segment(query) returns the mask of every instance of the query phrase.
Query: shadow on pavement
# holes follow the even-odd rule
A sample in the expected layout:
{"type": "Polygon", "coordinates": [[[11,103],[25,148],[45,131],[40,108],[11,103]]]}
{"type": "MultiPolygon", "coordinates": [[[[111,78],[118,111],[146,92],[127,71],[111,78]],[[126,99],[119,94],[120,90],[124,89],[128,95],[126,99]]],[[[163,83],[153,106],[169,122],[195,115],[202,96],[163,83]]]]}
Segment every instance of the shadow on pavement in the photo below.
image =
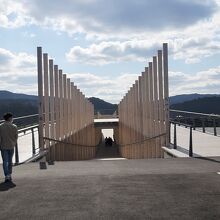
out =
{"type": "Polygon", "coordinates": [[[205,160],[217,163],[220,163],[220,161],[218,158],[217,160],[212,158],[204,157],[195,157],[196,159],[205,160]]]}
{"type": "Polygon", "coordinates": [[[17,185],[12,182],[6,182],[8,183],[3,182],[1,183],[0,184],[0,191],[7,191],[15,187],[17,187],[15,186],[17,185]]]}

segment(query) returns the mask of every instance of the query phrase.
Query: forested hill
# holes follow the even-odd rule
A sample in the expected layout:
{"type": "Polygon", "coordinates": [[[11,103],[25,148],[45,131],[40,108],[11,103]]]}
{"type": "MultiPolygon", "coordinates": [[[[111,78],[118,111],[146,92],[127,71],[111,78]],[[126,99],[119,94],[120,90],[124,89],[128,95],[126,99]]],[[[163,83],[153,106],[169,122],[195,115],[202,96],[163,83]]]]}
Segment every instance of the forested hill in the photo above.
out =
{"type": "Polygon", "coordinates": [[[200,94],[195,93],[191,94],[184,94],[173,96],[170,97],[170,105],[186,102],[194,100],[201,98],[212,97],[216,96],[220,97],[220,95],[218,94],[200,94]]]}
{"type": "MultiPolygon", "coordinates": [[[[175,109],[189,111],[208,113],[220,114],[220,95],[214,95],[208,94],[204,95],[198,94],[189,94],[187,95],[182,95],[170,97],[171,109],[175,109]],[[201,97],[203,98],[196,98],[201,97]]],[[[11,112],[17,117],[31,114],[35,114],[38,112],[37,101],[37,96],[22,94],[13,93],[8,91],[0,91],[0,119],[5,112],[11,112]]],[[[112,104],[101,99],[93,97],[88,98],[94,105],[96,113],[98,111],[102,114],[110,114],[114,113],[117,108],[117,104],[112,104]]]]}
{"type": "Polygon", "coordinates": [[[29,95],[17,93],[13,93],[5,90],[1,90],[0,93],[0,100],[22,100],[20,99],[25,100],[37,100],[38,97],[33,95],[29,95]]]}
{"type": "Polygon", "coordinates": [[[219,114],[220,116],[220,97],[218,96],[214,97],[209,97],[201,98],[176,104],[170,106],[171,109],[187,111],[204,113],[211,114],[219,114]]]}
{"type": "Polygon", "coordinates": [[[112,104],[101,99],[93,97],[89,97],[91,98],[88,98],[90,102],[94,105],[95,111],[95,112],[99,111],[102,114],[112,114],[116,111],[117,107],[117,104],[112,104]]]}
{"type": "Polygon", "coordinates": [[[2,119],[3,114],[7,112],[9,112],[13,113],[15,117],[25,116],[26,115],[37,114],[38,112],[37,100],[21,99],[8,99],[6,100],[0,99],[0,119],[2,119]]]}

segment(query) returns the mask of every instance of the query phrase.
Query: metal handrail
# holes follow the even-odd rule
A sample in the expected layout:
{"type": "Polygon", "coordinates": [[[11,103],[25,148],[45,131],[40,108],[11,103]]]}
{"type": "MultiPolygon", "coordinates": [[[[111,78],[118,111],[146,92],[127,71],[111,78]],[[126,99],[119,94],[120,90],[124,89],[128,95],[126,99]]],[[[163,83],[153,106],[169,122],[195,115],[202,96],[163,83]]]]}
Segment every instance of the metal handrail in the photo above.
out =
{"type": "Polygon", "coordinates": [[[177,136],[176,125],[179,124],[177,125],[188,126],[190,128],[189,131],[190,132],[189,135],[189,157],[193,157],[193,144],[192,137],[193,139],[192,134],[193,126],[184,124],[185,123],[180,123],[170,120],[170,124],[172,124],[173,122],[174,126],[174,133],[173,148],[176,149],[177,149],[177,136]]]}
{"type": "MultiPolygon", "coordinates": [[[[34,125],[20,129],[18,130],[18,134],[24,133],[25,134],[18,136],[21,137],[22,137],[29,134],[32,134],[32,158],[35,155],[38,148],[36,148],[35,143],[35,138],[34,133],[36,132],[36,128],[40,127],[39,126],[38,124],[36,125],[34,125]],[[28,134],[27,131],[28,131],[30,130],[30,131],[28,134]]],[[[19,159],[18,146],[18,142],[15,147],[15,165],[18,165],[23,163],[20,163],[19,159]]]]}
{"type": "Polygon", "coordinates": [[[209,114],[194,112],[193,112],[178,110],[171,109],[168,111],[172,112],[176,112],[188,114],[203,115],[201,116],[215,117],[220,118],[220,115],[216,114],[209,114]]]}
{"type": "Polygon", "coordinates": [[[188,124],[183,123],[175,121],[176,120],[170,120],[170,123],[176,124],[186,127],[192,127],[193,129],[193,126],[188,124]]]}
{"type": "MultiPolygon", "coordinates": [[[[38,114],[32,114],[34,115],[29,115],[18,117],[13,118],[14,121],[17,120],[29,118],[34,117],[40,115],[38,114]]],[[[2,122],[4,122],[4,120],[0,120],[0,124],[2,122]]]]}
{"type": "MultiPolygon", "coordinates": [[[[177,146],[176,133],[176,126],[177,124],[180,125],[187,127],[189,127],[190,132],[189,149],[189,156],[193,156],[192,141],[192,129],[195,129],[195,125],[188,124],[180,122],[181,121],[169,120],[171,121],[169,122],[174,124],[174,148],[178,147],[177,146]]],[[[32,152],[34,156],[36,153],[37,148],[35,146],[35,140],[34,133],[39,126],[38,124],[33,124],[23,128],[22,128],[18,130],[19,134],[23,133],[25,134],[18,136],[21,137],[28,134],[32,134],[32,152]]],[[[216,119],[220,118],[220,115],[216,114],[207,114],[203,113],[193,112],[178,110],[170,109],[170,112],[175,112],[179,113],[190,114],[199,116],[203,116],[207,117],[212,118],[213,121],[218,120],[216,119]]],[[[30,118],[33,117],[39,116],[39,114],[31,114],[33,115],[28,115],[14,118],[15,122],[17,120],[30,118]]],[[[19,164],[19,162],[18,147],[16,144],[15,151],[16,164],[19,164]]],[[[214,135],[217,135],[216,128],[215,126],[214,129],[214,135]]],[[[0,120],[0,124],[2,122],[4,122],[4,120],[0,120]]],[[[203,129],[203,133],[205,131],[204,127],[203,129]]],[[[56,140],[57,142],[59,141],[57,140],[56,140]]]]}
{"type": "Polygon", "coordinates": [[[34,125],[20,129],[19,128],[18,133],[24,133],[29,130],[36,128],[38,128],[39,125],[37,124],[35,125],[34,125]]]}
{"type": "Polygon", "coordinates": [[[220,115],[216,114],[208,114],[195,112],[183,111],[179,110],[175,110],[171,109],[170,112],[179,113],[184,115],[180,115],[183,117],[179,117],[178,115],[174,117],[178,122],[179,125],[182,122],[180,121],[184,121],[186,125],[183,126],[189,127],[192,124],[194,131],[196,128],[197,127],[202,127],[202,132],[205,133],[206,133],[206,127],[214,127],[213,128],[213,133],[216,137],[218,135],[217,132],[217,126],[219,125],[220,121],[219,122],[220,116],[220,115]],[[189,115],[191,115],[191,117],[185,115],[189,115]],[[210,122],[212,122],[211,126],[210,126],[210,122]],[[205,125],[208,124],[208,126],[205,125]],[[186,123],[187,121],[187,125],[186,123]]]}

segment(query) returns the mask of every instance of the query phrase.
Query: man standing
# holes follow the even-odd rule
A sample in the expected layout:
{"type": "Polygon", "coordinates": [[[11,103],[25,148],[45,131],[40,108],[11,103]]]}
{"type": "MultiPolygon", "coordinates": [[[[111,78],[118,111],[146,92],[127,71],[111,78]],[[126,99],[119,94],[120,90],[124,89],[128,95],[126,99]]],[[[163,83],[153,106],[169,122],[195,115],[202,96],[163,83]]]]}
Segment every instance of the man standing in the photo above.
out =
{"type": "Polygon", "coordinates": [[[14,152],[14,148],[17,142],[18,137],[18,133],[17,126],[13,124],[13,115],[10,113],[6,113],[3,117],[5,121],[0,126],[0,147],[3,163],[3,167],[5,178],[5,182],[11,182],[12,180],[11,173],[12,175],[12,160],[14,152]]]}

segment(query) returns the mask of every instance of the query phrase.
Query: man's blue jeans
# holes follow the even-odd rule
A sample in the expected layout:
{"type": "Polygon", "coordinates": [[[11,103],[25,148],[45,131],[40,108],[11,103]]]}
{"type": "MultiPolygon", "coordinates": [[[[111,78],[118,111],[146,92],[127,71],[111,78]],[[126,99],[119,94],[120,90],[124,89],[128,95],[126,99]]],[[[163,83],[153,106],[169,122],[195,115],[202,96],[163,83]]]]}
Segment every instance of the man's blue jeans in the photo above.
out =
{"type": "Polygon", "coordinates": [[[3,149],[1,149],[1,153],[3,162],[3,165],[4,175],[7,176],[12,174],[12,160],[14,152],[14,149],[9,150],[3,149]]]}

